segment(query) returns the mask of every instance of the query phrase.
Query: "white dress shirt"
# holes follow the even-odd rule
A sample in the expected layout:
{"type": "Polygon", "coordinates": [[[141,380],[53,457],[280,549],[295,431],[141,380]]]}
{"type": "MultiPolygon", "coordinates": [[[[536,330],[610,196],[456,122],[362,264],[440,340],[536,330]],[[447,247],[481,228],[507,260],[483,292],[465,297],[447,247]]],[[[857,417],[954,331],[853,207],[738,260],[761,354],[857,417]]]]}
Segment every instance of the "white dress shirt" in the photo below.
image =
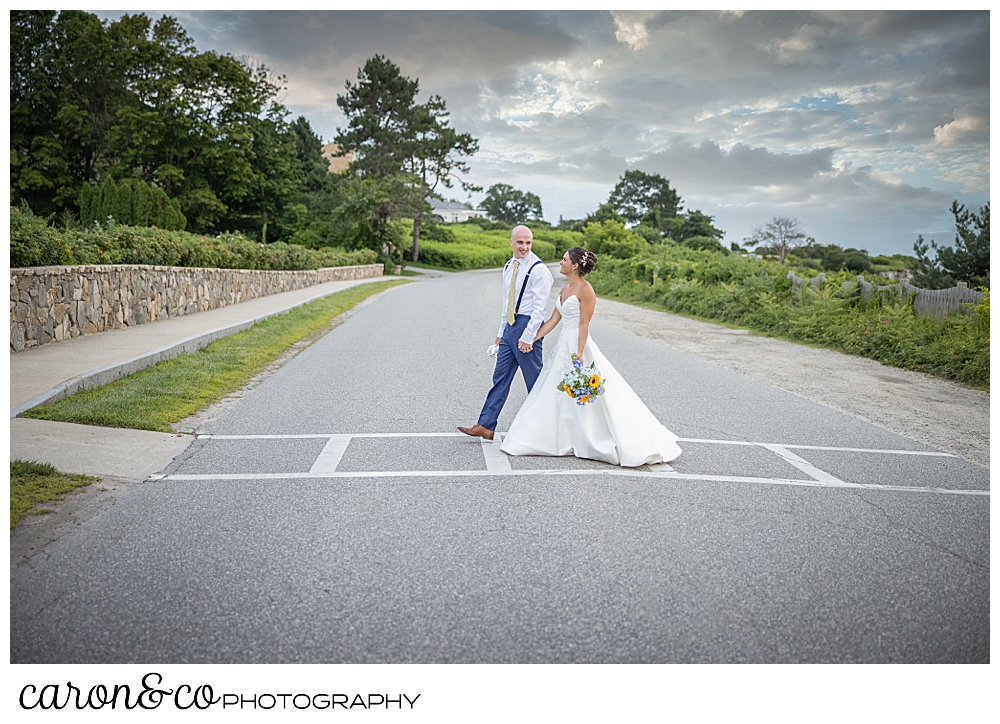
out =
{"type": "MultiPolygon", "coordinates": [[[[530,345],[534,343],[534,336],[543,322],[551,290],[554,280],[550,271],[543,263],[533,267],[517,313],[530,315],[530,319],[519,340],[530,345]]],[[[515,306],[520,295],[524,277],[540,259],[534,252],[529,252],[524,259],[513,258],[505,267],[503,274],[503,294],[501,314],[501,322],[497,337],[502,337],[507,326],[507,308],[510,285],[514,267],[513,260],[518,262],[517,276],[515,284],[514,300],[515,306]]]]}

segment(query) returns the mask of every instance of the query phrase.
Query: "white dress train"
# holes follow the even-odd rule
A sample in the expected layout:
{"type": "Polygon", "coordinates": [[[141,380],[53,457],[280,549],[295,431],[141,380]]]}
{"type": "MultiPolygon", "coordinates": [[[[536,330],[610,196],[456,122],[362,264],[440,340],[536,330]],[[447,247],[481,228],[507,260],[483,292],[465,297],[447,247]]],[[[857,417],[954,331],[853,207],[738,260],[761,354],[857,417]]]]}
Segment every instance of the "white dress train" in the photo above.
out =
{"type": "Polygon", "coordinates": [[[562,317],[563,326],[555,346],[551,351],[535,384],[504,437],[501,449],[511,455],[575,456],[628,467],[672,461],[682,454],[676,436],[661,424],[588,336],[584,350],[584,366],[594,362],[605,380],[605,392],[593,402],[581,406],[557,387],[572,365],[572,355],[577,351],[579,336],[579,300],[572,294],[565,303],[555,302],[562,317]]]}

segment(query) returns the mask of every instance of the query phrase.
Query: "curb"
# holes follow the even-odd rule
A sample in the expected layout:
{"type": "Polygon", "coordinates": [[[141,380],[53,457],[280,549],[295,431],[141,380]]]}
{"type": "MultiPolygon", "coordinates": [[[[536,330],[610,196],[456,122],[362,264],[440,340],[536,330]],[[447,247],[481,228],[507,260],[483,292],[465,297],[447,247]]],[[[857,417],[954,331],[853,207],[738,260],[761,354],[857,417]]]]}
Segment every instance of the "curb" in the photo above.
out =
{"type": "MultiPolygon", "coordinates": [[[[14,418],[22,412],[37,406],[65,398],[77,392],[105,385],[141,370],[151,367],[163,361],[185,354],[195,352],[214,341],[241,332],[271,317],[287,313],[297,308],[352,287],[334,291],[322,293],[283,308],[247,320],[194,335],[118,362],[91,370],[73,377],[19,405],[10,409],[10,418],[14,418]]],[[[385,276],[356,281],[361,284],[387,280],[385,276]]]]}

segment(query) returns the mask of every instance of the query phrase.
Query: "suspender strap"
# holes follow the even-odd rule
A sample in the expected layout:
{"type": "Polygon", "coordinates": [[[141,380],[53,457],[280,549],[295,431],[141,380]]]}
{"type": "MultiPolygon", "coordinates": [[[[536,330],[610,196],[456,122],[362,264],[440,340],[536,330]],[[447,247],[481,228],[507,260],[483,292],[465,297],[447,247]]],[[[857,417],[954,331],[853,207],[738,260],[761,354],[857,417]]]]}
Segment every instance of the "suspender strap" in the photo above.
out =
{"type": "Polygon", "coordinates": [[[522,283],[522,287],[515,306],[515,314],[517,314],[519,310],[520,304],[524,294],[528,279],[532,270],[538,265],[544,263],[540,260],[539,260],[529,268],[522,283]]]}

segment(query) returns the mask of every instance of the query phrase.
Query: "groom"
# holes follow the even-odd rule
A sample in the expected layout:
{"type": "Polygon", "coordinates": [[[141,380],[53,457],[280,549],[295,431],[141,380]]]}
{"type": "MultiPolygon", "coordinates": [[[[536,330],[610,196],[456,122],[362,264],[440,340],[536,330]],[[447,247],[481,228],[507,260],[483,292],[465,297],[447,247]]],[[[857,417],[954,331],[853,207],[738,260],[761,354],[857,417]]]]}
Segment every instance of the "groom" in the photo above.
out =
{"type": "Polygon", "coordinates": [[[501,410],[507,398],[516,371],[519,366],[527,388],[530,392],[542,368],[542,338],[534,343],[534,337],[543,321],[553,281],[552,274],[540,259],[531,251],[532,233],[526,226],[518,225],[512,229],[510,242],[514,254],[503,270],[503,298],[500,327],[495,342],[499,347],[492,385],[477,424],[471,427],[458,426],[458,430],[468,435],[492,440],[501,410]]]}

